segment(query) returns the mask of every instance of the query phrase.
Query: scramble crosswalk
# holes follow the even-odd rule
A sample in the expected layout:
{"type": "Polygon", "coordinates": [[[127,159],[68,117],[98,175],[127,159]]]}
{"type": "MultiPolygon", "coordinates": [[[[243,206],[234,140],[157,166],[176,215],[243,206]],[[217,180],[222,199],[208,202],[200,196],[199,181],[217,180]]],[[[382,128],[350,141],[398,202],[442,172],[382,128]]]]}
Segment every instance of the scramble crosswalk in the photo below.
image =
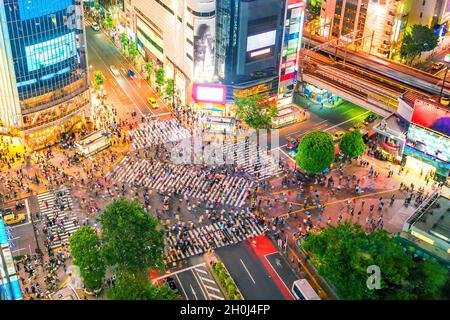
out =
{"type": "Polygon", "coordinates": [[[173,119],[164,121],[156,120],[150,120],[150,122],[144,124],[137,128],[130,131],[129,134],[132,139],[133,145],[135,149],[142,149],[147,147],[154,146],[159,144],[179,141],[191,137],[189,130],[185,128],[181,125],[177,119],[173,119]]]}
{"type": "Polygon", "coordinates": [[[223,155],[235,162],[245,173],[258,180],[269,178],[282,174],[283,172],[276,157],[265,149],[261,148],[258,150],[255,144],[245,142],[245,140],[240,140],[235,143],[234,141],[229,141],[224,144],[222,148],[223,155]]]}
{"type": "Polygon", "coordinates": [[[40,212],[44,219],[44,223],[47,229],[46,234],[51,249],[55,249],[67,244],[69,238],[79,227],[77,216],[73,212],[73,203],[68,190],[62,190],[58,191],[49,191],[44,193],[38,194],[37,198],[38,200],[40,212]]]}
{"type": "Polygon", "coordinates": [[[167,262],[173,262],[185,259],[195,255],[206,253],[210,248],[214,249],[238,243],[264,233],[264,229],[261,225],[257,223],[255,219],[247,216],[242,216],[230,227],[225,225],[220,222],[216,222],[211,224],[178,232],[178,234],[172,234],[175,232],[170,232],[166,238],[167,262]]]}
{"type": "Polygon", "coordinates": [[[142,159],[138,160],[133,160],[129,157],[125,157],[107,176],[117,181],[125,183],[129,185],[136,185],[153,189],[166,193],[172,193],[176,191],[187,198],[194,198],[203,201],[218,201],[222,204],[237,207],[243,206],[246,200],[249,191],[256,187],[256,182],[237,176],[226,175],[218,173],[209,173],[194,166],[188,165],[184,165],[164,164],[159,162],[142,159]]]}

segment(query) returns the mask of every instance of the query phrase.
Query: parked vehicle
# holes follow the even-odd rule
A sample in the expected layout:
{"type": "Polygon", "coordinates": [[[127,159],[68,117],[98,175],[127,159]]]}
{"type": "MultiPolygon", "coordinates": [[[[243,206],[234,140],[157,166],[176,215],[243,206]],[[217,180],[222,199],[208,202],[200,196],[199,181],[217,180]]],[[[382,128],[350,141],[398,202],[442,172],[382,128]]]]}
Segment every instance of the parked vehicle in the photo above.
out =
{"type": "Polygon", "coordinates": [[[152,97],[150,97],[146,100],[148,100],[148,102],[153,109],[157,109],[158,107],[158,105],[156,99],[152,97]]]}
{"type": "Polygon", "coordinates": [[[100,29],[99,25],[96,23],[92,23],[91,25],[91,29],[93,29],[95,31],[99,31],[100,29]]]}
{"type": "Polygon", "coordinates": [[[434,62],[431,68],[433,71],[437,71],[443,68],[444,67],[444,63],[440,62],[436,62],[435,64],[434,62]]]}

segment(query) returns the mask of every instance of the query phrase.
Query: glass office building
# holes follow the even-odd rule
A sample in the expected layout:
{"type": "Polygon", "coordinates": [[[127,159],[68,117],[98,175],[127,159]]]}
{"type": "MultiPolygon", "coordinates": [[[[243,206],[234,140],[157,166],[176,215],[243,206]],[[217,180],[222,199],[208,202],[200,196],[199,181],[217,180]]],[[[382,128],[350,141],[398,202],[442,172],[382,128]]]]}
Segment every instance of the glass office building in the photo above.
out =
{"type": "Polygon", "coordinates": [[[277,0],[224,0],[217,2],[216,33],[216,73],[222,84],[227,85],[227,100],[232,100],[234,95],[248,95],[257,93],[261,94],[276,95],[278,90],[280,60],[283,35],[283,27],[285,19],[286,2],[277,0]]]}
{"type": "Polygon", "coordinates": [[[0,79],[0,88],[6,88],[0,99],[0,118],[4,126],[19,129],[26,143],[33,148],[40,148],[59,138],[60,134],[68,131],[84,120],[90,101],[89,84],[81,0],[0,0],[0,67],[7,72],[0,79]]]}

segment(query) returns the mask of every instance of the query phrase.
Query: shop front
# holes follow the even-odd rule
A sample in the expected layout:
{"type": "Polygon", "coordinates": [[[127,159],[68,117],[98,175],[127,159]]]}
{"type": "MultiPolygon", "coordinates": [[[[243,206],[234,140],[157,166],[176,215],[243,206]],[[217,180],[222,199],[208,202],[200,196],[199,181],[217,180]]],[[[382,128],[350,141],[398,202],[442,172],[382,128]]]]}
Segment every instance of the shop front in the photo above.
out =
{"type": "Polygon", "coordinates": [[[450,165],[450,139],[446,136],[434,131],[423,128],[423,127],[412,124],[411,125],[408,131],[408,139],[404,154],[405,156],[405,165],[417,172],[425,174],[429,171],[433,173],[435,180],[442,181],[447,181],[449,175],[450,165]]]}
{"type": "Polygon", "coordinates": [[[306,82],[303,86],[303,94],[315,103],[322,104],[327,107],[335,107],[341,104],[344,100],[338,96],[326,90],[313,85],[306,82]]]}
{"type": "Polygon", "coordinates": [[[212,133],[232,134],[236,134],[236,119],[233,117],[215,116],[207,115],[203,115],[202,119],[203,126],[206,130],[212,133]]]}

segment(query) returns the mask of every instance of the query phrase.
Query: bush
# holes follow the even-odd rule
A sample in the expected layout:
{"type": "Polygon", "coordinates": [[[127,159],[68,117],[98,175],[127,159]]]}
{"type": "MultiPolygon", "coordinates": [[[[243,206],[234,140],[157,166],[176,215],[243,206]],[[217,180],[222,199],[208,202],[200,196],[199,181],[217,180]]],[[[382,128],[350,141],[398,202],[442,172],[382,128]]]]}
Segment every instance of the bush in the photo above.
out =
{"type": "Polygon", "coordinates": [[[228,294],[230,297],[235,295],[236,293],[236,286],[235,288],[234,284],[230,285],[229,286],[228,284],[227,289],[228,294]]]}
{"type": "Polygon", "coordinates": [[[243,300],[242,296],[238,293],[237,293],[233,296],[233,300],[243,300]]]}
{"type": "Polygon", "coordinates": [[[227,280],[226,278],[225,283],[227,287],[232,286],[234,286],[234,283],[231,277],[227,277],[227,280]]]}

